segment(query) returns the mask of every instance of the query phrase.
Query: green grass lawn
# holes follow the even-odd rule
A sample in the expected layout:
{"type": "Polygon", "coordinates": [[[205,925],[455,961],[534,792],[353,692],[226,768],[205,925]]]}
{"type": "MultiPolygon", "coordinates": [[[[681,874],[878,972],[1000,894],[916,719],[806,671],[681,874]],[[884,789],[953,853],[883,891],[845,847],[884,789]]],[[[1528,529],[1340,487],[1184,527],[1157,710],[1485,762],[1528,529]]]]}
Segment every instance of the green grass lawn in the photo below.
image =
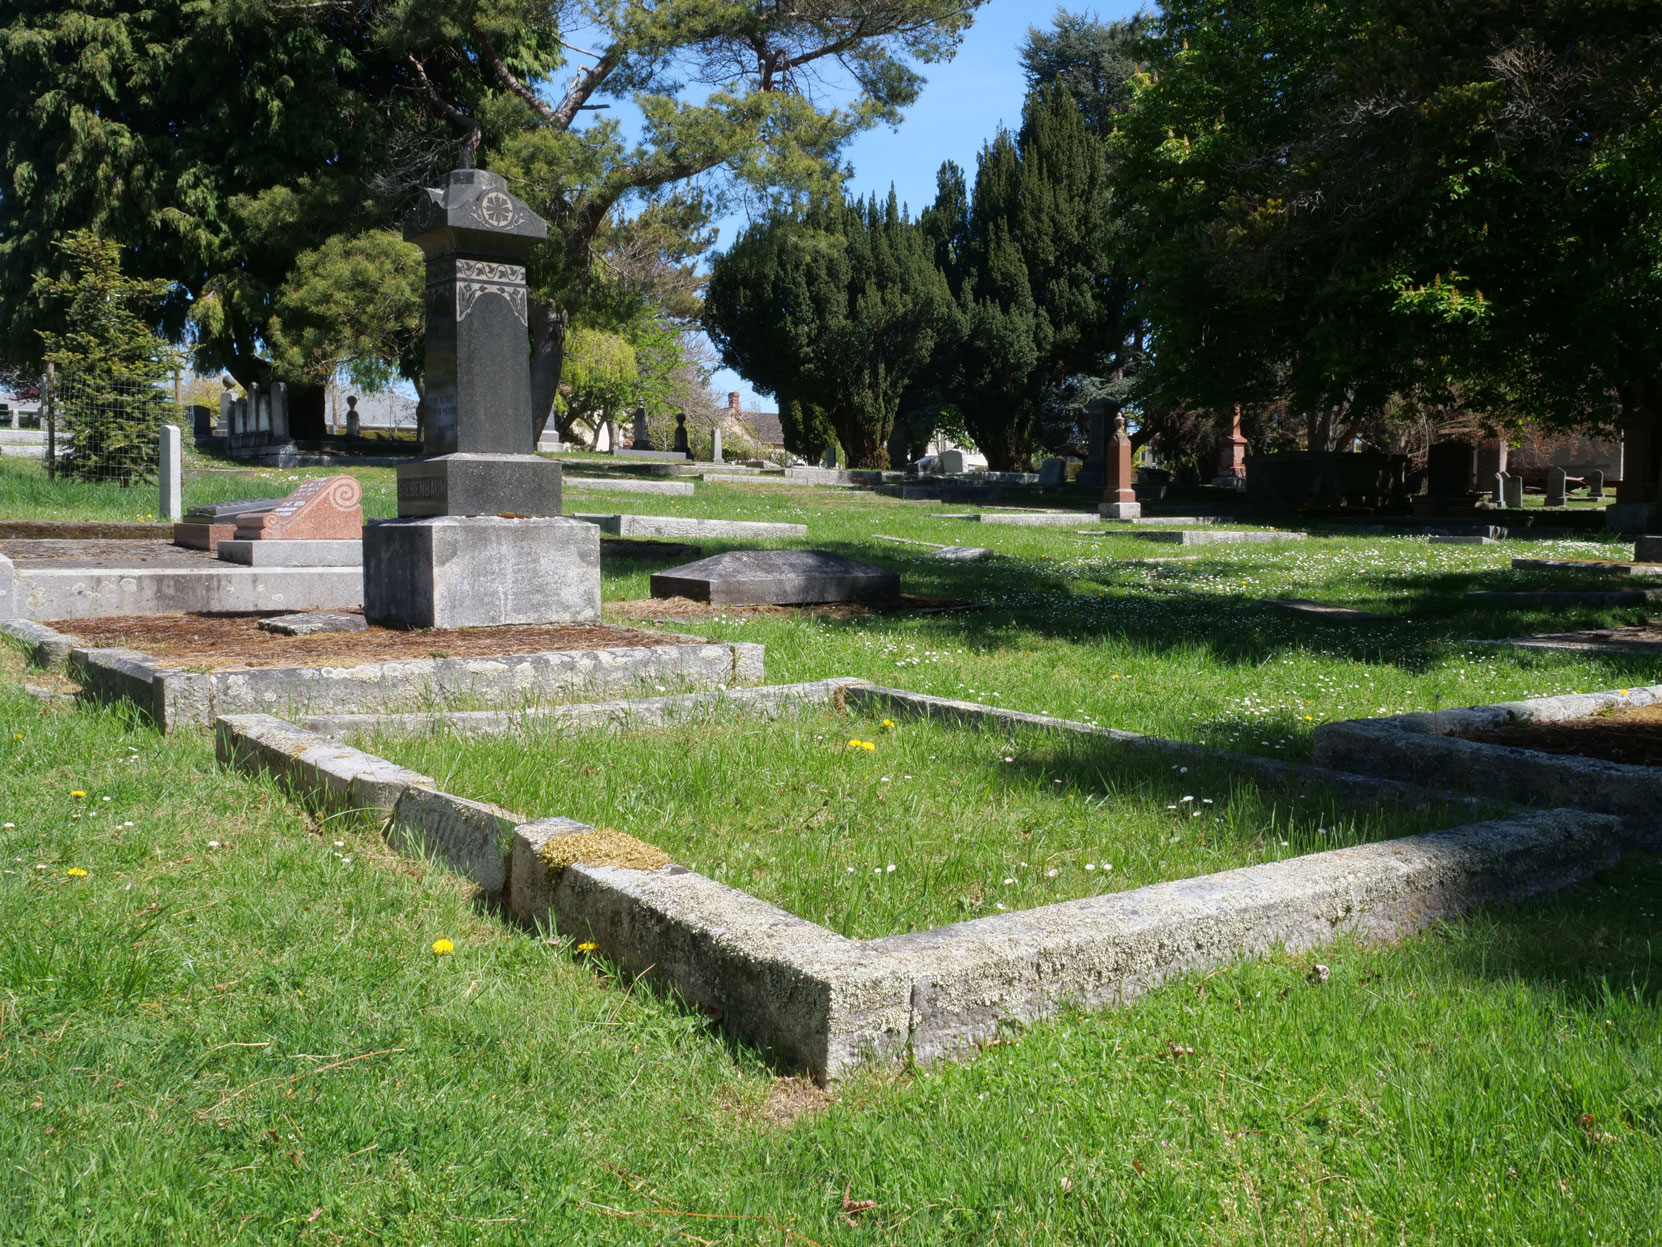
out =
{"type": "Polygon", "coordinates": [[[609,735],[599,729],[536,731],[501,739],[460,741],[443,733],[414,741],[366,737],[359,745],[437,779],[443,790],[502,805],[528,818],[560,816],[629,833],[662,848],[682,864],[846,935],[870,938],[1479,820],[1485,813],[1457,805],[1410,812],[1392,806],[1357,808],[1310,784],[1252,782],[1217,765],[1128,752],[1101,740],[1061,733],[968,729],[920,721],[862,717],[828,710],[781,721],[744,720],[728,714],[674,728],[609,735]]]}
{"type": "Polygon", "coordinates": [[[1311,957],[1266,957],[1173,983],[1130,1008],[1032,1026],[962,1065],[855,1077],[827,1097],[780,1077],[645,982],[628,992],[566,942],[508,929],[446,872],[392,857],[362,821],[314,819],[260,782],[216,770],[205,735],[160,736],[114,712],[42,706],[21,692],[18,660],[0,653],[0,1148],[8,1169],[0,1238],[7,1243],[901,1244],[1640,1243],[1657,1241],[1662,1153],[1662,1032],[1651,965],[1662,867],[1649,855],[1554,901],[1470,915],[1389,950],[1342,944],[1320,952],[1330,980],[1310,982],[1311,957]],[[843,1196],[877,1205],[846,1223],[843,1196]]]}
{"type": "MultiPolygon", "coordinates": [[[[314,819],[262,783],[216,770],[205,735],[160,736],[117,713],[43,706],[21,692],[22,666],[0,651],[0,869],[0,1051],[1,1242],[488,1243],[1624,1244],[1662,1241],[1662,1028],[1651,966],[1662,865],[1650,854],[1558,899],[1471,915],[1393,948],[1331,947],[1327,983],[1309,981],[1310,957],[1257,959],[1169,985],[1130,1008],[1032,1026],[960,1066],[855,1077],[826,1098],[776,1074],[646,981],[629,992],[562,940],[510,930],[448,873],[392,857],[363,822],[314,819]],[[843,1194],[878,1205],[845,1223],[843,1194]]],[[[1292,547],[1202,547],[1193,562],[1147,563],[1185,553],[1133,540],[930,518],[946,508],[834,492],[700,484],[695,497],[585,496],[581,509],[803,521],[812,545],[898,569],[909,592],[984,602],[970,615],[718,615],[696,632],[764,643],[775,682],[843,675],[1296,759],[1324,720],[1658,681],[1656,660],[1516,651],[1475,643],[1521,633],[1637,621],[1643,610],[1518,610],[1467,596],[1473,591],[1614,582],[1512,572],[1513,554],[1621,554],[1614,542],[1442,547],[1405,539],[1315,537],[1292,547]],[[1314,622],[1261,605],[1269,597],[1303,597],[1378,610],[1387,620],[1360,625],[1314,622]],[[876,534],[992,547],[994,559],[954,566],[876,534]]],[[[547,785],[549,813],[607,813],[647,839],[666,810],[700,843],[699,802],[745,838],[694,860],[743,874],[773,831],[745,811],[828,810],[818,861],[884,871],[857,910],[825,903],[808,915],[876,919],[881,886],[900,902],[876,929],[911,922],[900,835],[880,854],[857,826],[896,812],[945,845],[947,807],[992,811],[1001,831],[963,870],[991,880],[1028,822],[1068,832],[1070,881],[1087,861],[1158,874],[1314,832],[1267,789],[1243,795],[1195,770],[1193,788],[1162,773],[1121,778],[1110,800],[1125,841],[1087,834],[1103,824],[1036,815],[1110,795],[1086,759],[1046,759],[1026,740],[1005,764],[997,736],[934,729],[964,782],[950,794],[935,775],[902,797],[892,765],[932,734],[906,728],[859,757],[805,719],[718,812],[714,781],[687,774],[687,759],[762,754],[771,742],[739,724],[655,751],[639,736],[592,743],[585,777],[557,739],[501,768],[547,785]],[[1172,819],[1173,792],[1224,802],[1224,818],[1172,819]],[[651,794],[619,780],[628,775],[663,778],[651,794]]],[[[132,519],[155,508],[139,495],[46,484],[0,463],[0,516],[132,519]]],[[[308,472],[191,477],[189,501],[280,491],[308,472]]],[[[654,564],[607,560],[607,602],[643,599],[654,564]]],[[[1004,872],[973,908],[1044,897],[1054,881],[1003,885],[1004,872]]],[[[391,471],[363,470],[369,514],[391,512],[391,471]]],[[[487,755],[464,754],[440,778],[491,786],[487,755]]],[[[1361,814],[1341,834],[1372,834],[1361,814]]]]}

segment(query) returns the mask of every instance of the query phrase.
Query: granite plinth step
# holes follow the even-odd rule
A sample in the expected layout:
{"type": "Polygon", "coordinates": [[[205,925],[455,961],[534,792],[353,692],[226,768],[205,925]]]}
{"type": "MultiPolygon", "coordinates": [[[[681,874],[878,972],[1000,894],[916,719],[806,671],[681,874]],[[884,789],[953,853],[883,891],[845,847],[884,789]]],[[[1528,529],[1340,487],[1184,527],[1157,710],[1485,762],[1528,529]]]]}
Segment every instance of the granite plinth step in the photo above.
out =
{"type": "Polygon", "coordinates": [[[363,561],[363,544],[361,538],[348,540],[308,539],[258,539],[252,540],[230,539],[218,541],[216,556],[223,561],[249,567],[340,567],[361,566],[363,561]]]}
{"type": "Polygon", "coordinates": [[[1478,535],[1435,534],[1428,538],[1429,544],[1437,544],[1478,546],[1495,544],[1496,540],[1493,536],[1478,535]]]}
{"type": "Polygon", "coordinates": [[[1140,540],[1185,546],[1221,544],[1257,544],[1307,540],[1307,534],[1300,532],[1267,531],[1261,530],[1243,531],[1229,530],[1215,531],[1156,530],[1131,532],[1127,535],[1140,540]]]}
{"type": "Polygon", "coordinates": [[[801,539],[807,536],[807,526],[798,524],[619,514],[593,514],[577,513],[573,518],[595,525],[606,534],[622,537],[691,537],[745,539],[801,539]]]}
{"type": "Polygon", "coordinates": [[[651,576],[650,584],[654,598],[682,597],[723,605],[787,605],[867,600],[892,597],[901,591],[898,574],[823,551],[749,551],[731,551],[651,576]]]}

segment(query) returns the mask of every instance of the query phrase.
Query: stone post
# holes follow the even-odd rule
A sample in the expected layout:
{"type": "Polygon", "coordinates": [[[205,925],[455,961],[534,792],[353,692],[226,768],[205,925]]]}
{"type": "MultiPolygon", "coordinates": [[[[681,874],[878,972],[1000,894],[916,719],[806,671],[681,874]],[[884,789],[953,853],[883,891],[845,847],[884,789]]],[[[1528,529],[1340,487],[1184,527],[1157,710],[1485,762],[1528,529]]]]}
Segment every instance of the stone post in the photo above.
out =
{"type": "Polygon", "coordinates": [[[640,451],[650,451],[655,448],[650,433],[646,408],[642,406],[636,409],[633,420],[632,449],[640,451]]]}
{"type": "Polygon", "coordinates": [[[1114,431],[1107,444],[1107,484],[1099,510],[1101,516],[1108,519],[1131,519],[1140,517],[1141,511],[1132,488],[1132,446],[1123,414],[1114,417],[1114,431]]]}
{"type": "Polygon", "coordinates": [[[361,416],[357,409],[358,396],[350,395],[347,399],[348,409],[346,425],[347,436],[354,438],[361,438],[361,416]]]}
{"type": "Polygon", "coordinates": [[[20,614],[15,598],[14,564],[7,556],[0,555],[0,619],[18,618],[20,614]]]}
{"type": "Polygon", "coordinates": [[[1505,505],[1505,486],[1506,474],[1502,472],[1496,472],[1493,477],[1492,496],[1491,501],[1497,507],[1505,505]]]}
{"type": "Polygon", "coordinates": [[[1560,467],[1555,466],[1548,468],[1548,476],[1547,495],[1543,505],[1547,507],[1562,507],[1567,504],[1566,487],[1566,470],[1560,467]]]}
{"type": "Polygon", "coordinates": [[[599,619],[599,528],[560,516],[562,465],[535,453],[531,412],[525,260],[533,244],[547,235],[546,224],[508,191],[504,178],[481,169],[454,170],[404,221],[405,238],[419,245],[426,259],[426,450],[436,454],[397,468],[398,517],[364,527],[364,615],[373,623],[425,628],[589,621],[599,619]]]}
{"type": "Polygon", "coordinates": [[[218,399],[219,429],[221,434],[228,437],[233,434],[233,421],[236,399],[232,389],[234,381],[228,376],[222,376],[222,389],[218,399]]]}
{"type": "Polygon", "coordinates": [[[722,440],[722,431],[719,425],[712,429],[712,439],[711,462],[718,464],[724,463],[722,440]]]}
{"type": "Polygon", "coordinates": [[[170,424],[163,424],[160,429],[159,444],[159,515],[172,524],[182,521],[182,443],[180,427],[170,424]]]}
{"type": "Polygon", "coordinates": [[[688,432],[686,426],[686,417],[684,412],[677,412],[676,417],[676,427],[673,435],[672,452],[686,455],[689,460],[693,457],[690,447],[688,432]]]}
{"type": "Polygon", "coordinates": [[[290,440],[289,418],[286,383],[278,382],[272,386],[270,396],[270,432],[275,441],[286,441],[290,440]]]}
{"type": "Polygon", "coordinates": [[[1246,475],[1245,458],[1248,443],[1241,431],[1241,404],[1235,404],[1225,427],[1225,435],[1220,446],[1216,476],[1213,481],[1213,485],[1230,488],[1244,488],[1246,475]]]}
{"type": "Polygon", "coordinates": [[[264,405],[262,387],[257,383],[251,383],[248,387],[248,404],[249,420],[245,435],[257,435],[265,431],[268,427],[265,422],[268,410],[264,405]]]}

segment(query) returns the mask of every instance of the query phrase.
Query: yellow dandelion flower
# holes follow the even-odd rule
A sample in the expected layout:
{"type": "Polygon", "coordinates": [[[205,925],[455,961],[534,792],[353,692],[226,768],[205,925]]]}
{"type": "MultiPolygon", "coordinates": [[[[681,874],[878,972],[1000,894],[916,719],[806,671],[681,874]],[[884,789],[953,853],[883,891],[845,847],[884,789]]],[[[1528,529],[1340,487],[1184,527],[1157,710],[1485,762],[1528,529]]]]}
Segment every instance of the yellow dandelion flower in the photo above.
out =
{"type": "Polygon", "coordinates": [[[587,954],[597,950],[597,944],[593,942],[584,942],[577,945],[577,952],[581,954],[587,954]]]}
{"type": "Polygon", "coordinates": [[[66,871],[66,875],[70,877],[86,877],[89,872],[83,868],[77,867],[71,867],[66,871]]]}
{"type": "Polygon", "coordinates": [[[73,790],[70,795],[74,798],[85,798],[88,794],[84,791],[80,790],[73,790]]]}
{"type": "Polygon", "coordinates": [[[847,743],[847,748],[857,749],[862,746],[862,742],[857,739],[850,739],[847,743]]]}
{"type": "Polygon", "coordinates": [[[894,721],[889,719],[884,719],[882,722],[882,726],[886,729],[893,729],[896,725],[894,721]]]}
{"type": "Polygon", "coordinates": [[[867,751],[875,751],[875,744],[872,742],[860,742],[860,748],[867,751]]]}
{"type": "Polygon", "coordinates": [[[432,943],[432,950],[435,955],[442,956],[450,954],[454,949],[454,944],[449,938],[440,938],[432,943]]]}

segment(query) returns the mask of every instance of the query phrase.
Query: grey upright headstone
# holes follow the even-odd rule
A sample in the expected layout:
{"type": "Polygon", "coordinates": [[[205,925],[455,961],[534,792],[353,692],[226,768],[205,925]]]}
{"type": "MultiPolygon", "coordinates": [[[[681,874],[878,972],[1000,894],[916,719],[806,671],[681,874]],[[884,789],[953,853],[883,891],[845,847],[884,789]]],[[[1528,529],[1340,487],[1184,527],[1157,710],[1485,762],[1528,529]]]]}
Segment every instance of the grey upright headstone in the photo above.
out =
{"type": "Polygon", "coordinates": [[[425,404],[424,448],[430,457],[397,467],[399,516],[491,514],[558,515],[560,510],[560,464],[534,455],[528,357],[528,308],[524,261],[533,245],[548,235],[545,222],[508,191],[505,178],[485,170],[467,169],[451,172],[443,189],[432,189],[404,222],[404,237],[421,248],[426,258],[425,404]]]}
{"type": "Polygon", "coordinates": [[[1521,474],[1510,473],[1504,475],[1505,493],[1505,506],[1510,509],[1520,509],[1523,504],[1523,479],[1521,474]]]}
{"type": "Polygon", "coordinates": [[[1543,504],[1548,507],[1561,507],[1567,505],[1566,482],[1567,472],[1561,467],[1553,466],[1548,469],[1547,480],[1547,494],[1543,504]]]}
{"type": "Polygon", "coordinates": [[[1505,506],[1505,492],[1506,472],[1496,472],[1493,477],[1492,502],[1497,506],[1505,506]]]}
{"type": "Polygon", "coordinates": [[[1037,484],[1041,487],[1047,488],[1059,486],[1065,482],[1066,460],[1056,457],[1050,457],[1042,461],[1039,471],[1037,484]]]}
{"type": "Polygon", "coordinates": [[[163,424],[160,429],[159,444],[159,513],[167,522],[178,523],[182,518],[182,443],[180,427],[170,424],[163,424]]]}
{"type": "Polygon", "coordinates": [[[1604,472],[1595,469],[1589,471],[1585,474],[1590,498],[1601,498],[1605,497],[1604,488],[1604,472]]]}
{"type": "Polygon", "coordinates": [[[223,435],[230,436],[234,433],[233,421],[236,399],[233,389],[233,380],[228,376],[222,376],[222,390],[218,399],[219,422],[220,429],[223,435]]]}
{"type": "Polygon", "coordinates": [[[1086,404],[1087,428],[1087,453],[1076,482],[1081,487],[1092,490],[1105,489],[1108,478],[1108,466],[1109,442],[1113,426],[1113,417],[1118,413],[1118,405],[1109,400],[1099,398],[1086,404]]]}
{"type": "Polygon", "coordinates": [[[213,424],[214,414],[211,408],[198,404],[193,404],[188,407],[193,433],[193,438],[198,440],[213,436],[213,424]]]}
{"type": "Polygon", "coordinates": [[[358,396],[352,395],[347,398],[348,409],[347,418],[347,435],[355,438],[361,436],[361,416],[357,409],[358,396]]]}
{"type": "Polygon", "coordinates": [[[943,474],[952,475],[963,475],[966,470],[966,457],[964,452],[960,450],[947,450],[940,455],[940,469],[943,474]]]}
{"type": "Polygon", "coordinates": [[[646,408],[642,406],[636,409],[633,420],[633,449],[638,450],[649,451],[654,449],[649,427],[646,408]]]}
{"type": "Polygon", "coordinates": [[[825,469],[835,469],[837,465],[837,450],[835,444],[829,444],[824,448],[819,465],[825,469]]]}
{"type": "Polygon", "coordinates": [[[248,388],[249,419],[245,435],[257,436],[269,431],[269,408],[266,403],[263,388],[257,383],[251,383],[248,388]]]}
{"type": "Polygon", "coordinates": [[[287,384],[279,381],[272,386],[270,396],[270,431],[274,440],[287,441],[290,437],[287,384]]]}
{"type": "Polygon", "coordinates": [[[441,453],[397,468],[399,518],[367,525],[363,530],[364,614],[371,622],[425,628],[589,621],[600,618],[599,529],[560,515],[561,464],[535,454],[531,413],[524,260],[534,242],[546,236],[546,225],[491,172],[458,169],[405,220],[405,237],[420,246],[427,260],[426,310],[427,448],[441,453]]]}
{"type": "Polygon", "coordinates": [[[718,426],[712,429],[712,442],[711,461],[718,464],[724,463],[721,428],[718,426]]]}
{"type": "Polygon", "coordinates": [[[691,458],[688,432],[686,426],[686,417],[684,412],[678,412],[676,416],[676,427],[674,433],[672,447],[672,452],[684,454],[691,458]]]}

